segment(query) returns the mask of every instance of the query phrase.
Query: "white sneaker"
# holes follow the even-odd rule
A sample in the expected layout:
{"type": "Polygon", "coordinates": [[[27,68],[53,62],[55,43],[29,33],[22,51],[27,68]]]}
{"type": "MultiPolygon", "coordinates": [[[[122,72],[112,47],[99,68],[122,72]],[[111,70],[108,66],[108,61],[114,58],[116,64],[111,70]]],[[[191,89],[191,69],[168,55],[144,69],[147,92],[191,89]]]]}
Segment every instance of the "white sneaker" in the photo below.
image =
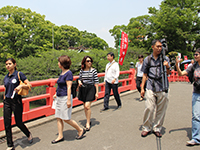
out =
{"type": "Polygon", "coordinates": [[[197,143],[192,139],[192,140],[186,142],[186,145],[189,146],[200,145],[197,143]]]}

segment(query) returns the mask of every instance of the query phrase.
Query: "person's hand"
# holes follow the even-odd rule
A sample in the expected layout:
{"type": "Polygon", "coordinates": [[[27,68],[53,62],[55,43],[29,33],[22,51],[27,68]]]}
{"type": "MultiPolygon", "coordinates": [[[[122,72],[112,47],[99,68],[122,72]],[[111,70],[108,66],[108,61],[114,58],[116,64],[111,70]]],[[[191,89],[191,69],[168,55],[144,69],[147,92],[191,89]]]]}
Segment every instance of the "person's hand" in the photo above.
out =
{"type": "Polygon", "coordinates": [[[95,99],[96,101],[98,97],[98,93],[96,93],[95,95],[95,99]]]}
{"type": "Polygon", "coordinates": [[[22,85],[17,86],[14,90],[14,92],[15,90],[17,94],[18,93],[22,87],[22,85]]]}
{"type": "Polygon", "coordinates": [[[134,76],[134,80],[136,80],[136,76],[134,76]]]}
{"type": "Polygon", "coordinates": [[[144,97],[145,91],[144,89],[141,89],[141,97],[145,98],[144,97]]]}
{"type": "Polygon", "coordinates": [[[176,65],[182,61],[183,60],[178,58],[180,57],[178,55],[176,58],[176,65]]]}
{"type": "Polygon", "coordinates": [[[104,87],[106,84],[106,82],[103,82],[104,87]]]}
{"type": "Polygon", "coordinates": [[[111,83],[114,84],[114,83],[116,80],[117,79],[113,79],[111,83]]]}
{"type": "Polygon", "coordinates": [[[78,81],[78,86],[81,87],[82,86],[82,82],[80,81],[78,81]]]}
{"type": "Polygon", "coordinates": [[[56,94],[53,95],[53,100],[57,99],[56,98],[56,94]]]}
{"type": "Polygon", "coordinates": [[[166,68],[169,68],[169,65],[167,61],[165,60],[163,63],[164,66],[166,66],[166,68]]]}
{"type": "Polygon", "coordinates": [[[70,108],[71,106],[71,100],[67,100],[67,107],[70,108]]]}

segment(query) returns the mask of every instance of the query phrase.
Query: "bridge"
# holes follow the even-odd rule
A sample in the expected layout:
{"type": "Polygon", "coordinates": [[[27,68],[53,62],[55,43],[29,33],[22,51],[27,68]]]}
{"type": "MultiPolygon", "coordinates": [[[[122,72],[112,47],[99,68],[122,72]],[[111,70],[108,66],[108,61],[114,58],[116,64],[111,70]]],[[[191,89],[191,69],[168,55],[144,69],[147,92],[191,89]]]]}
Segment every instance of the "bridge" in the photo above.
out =
{"type": "MultiPolygon", "coordinates": [[[[191,107],[192,85],[188,83],[187,77],[179,78],[176,72],[172,72],[172,74],[169,78],[170,82],[169,103],[163,128],[162,132],[163,136],[162,138],[158,138],[151,134],[145,138],[140,137],[144,106],[144,101],[139,101],[139,94],[135,88],[134,75],[134,69],[127,70],[129,71],[120,72],[120,74],[128,74],[128,78],[120,79],[122,85],[119,89],[122,102],[122,108],[118,110],[115,110],[116,104],[112,96],[110,99],[110,110],[105,112],[100,113],[99,109],[103,108],[103,94],[104,86],[100,84],[101,91],[100,92],[102,97],[97,101],[92,103],[92,114],[91,119],[92,123],[90,131],[86,133],[85,137],[81,140],[75,140],[76,130],[65,123],[64,134],[65,141],[54,145],[50,142],[57,137],[57,125],[54,115],[45,115],[48,116],[26,123],[26,124],[32,133],[35,141],[31,144],[27,144],[27,139],[15,126],[13,129],[14,134],[13,135],[14,142],[16,149],[31,149],[35,150],[40,149],[46,149],[50,150],[57,149],[80,149],[91,150],[95,149],[100,150],[108,150],[135,149],[140,150],[149,149],[151,150],[160,149],[189,149],[185,145],[187,140],[191,139],[191,107]],[[178,82],[180,81],[186,81],[184,82],[178,82]]],[[[33,110],[25,109],[23,119],[31,118],[36,110],[43,112],[41,109],[46,109],[51,106],[51,95],[54,92],[49,89],[54,87],[54,83],[56,83],[56,79],[52,79],[51,84],[48,83],[49,87],[47,87],[47,93],[41,96],[43,99],[46,95],[47,105],[40,108],[36,108],[33,110]]],[[[83,106],[73,107],[72,119],[76,121],[79,125],[83,127],[86,121],[84,112],[83,111],[83,106]]],[[[0,149],[6,149],[6,143],[4,137],[4,131],[0,131],[1,138],[0,141],[0,149]]],[[[26,108],[27,103],[35,99],[39,99],[39,95],[34,97],[30,97],[23,99],[23,104],[26,108]]],[[[34,86],[38,86],[44,83],[43,81],[35,81],[30,83],[34,86]]],[[[190,149],[200,149],[199,145],[190,149]]],[[[98,76],[104,76],[103,73],[98,76]]],[[[3,124],[2,122],[1,122],[1,129],[3,124]]]]}

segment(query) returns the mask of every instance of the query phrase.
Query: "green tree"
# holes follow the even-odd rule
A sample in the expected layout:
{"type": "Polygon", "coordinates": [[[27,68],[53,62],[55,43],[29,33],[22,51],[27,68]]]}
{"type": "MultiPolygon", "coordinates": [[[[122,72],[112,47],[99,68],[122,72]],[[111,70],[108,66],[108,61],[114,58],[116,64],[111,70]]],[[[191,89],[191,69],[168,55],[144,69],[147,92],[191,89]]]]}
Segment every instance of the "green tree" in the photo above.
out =
{"type": "Polygon", "coordinates": [[[7,6],[0,9],[0,26],[1,48],[0,50],[2,59],[6,57],[25,57],[29,55],[34,55],[35,53],[43,51],[48,49],[52,47],[50,40],[52,37],[52,23],[48,21],[45,21],[45,16],[40,15],[35,12],[33,12],[29,9],[20,8],[16,6],[15,7],[11,6],[7,6]]]}
{"type": "Polygon", "coordinates": [[[152,14],[151,19],[151,26],[150,30],[154,33],[153,37],[159,39],[164,38],[168,41],[169,52],[171,51],[175,51],[180,52],[185,55],[190,55],[190,53],[200,46],[199,42],[200,38],[199,34],[200,28],[200,21],[199,14],[200,10],[199,5],[200,7],[200,1],[198,0],[163,0],[165,1],[161,2],[160,9],[158,10],[154,7],[149,8],[149,13],[152,14]]]}

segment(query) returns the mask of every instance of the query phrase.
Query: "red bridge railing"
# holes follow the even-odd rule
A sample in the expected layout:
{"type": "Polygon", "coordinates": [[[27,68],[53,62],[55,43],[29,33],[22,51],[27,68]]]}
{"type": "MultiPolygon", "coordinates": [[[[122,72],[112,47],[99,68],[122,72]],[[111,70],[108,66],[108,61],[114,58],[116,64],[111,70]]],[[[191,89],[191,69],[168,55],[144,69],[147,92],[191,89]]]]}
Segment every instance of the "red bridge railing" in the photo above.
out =
{"type": "MultiPolygon", "coordinates": [[[[23,121],[27,121],[33,119],[43,116],[47,116],[55,114],[55,110],[51,108],[51,107],[53,100],[53,95],[54,95],[56,91],[56,87],[54,87],[56,83],[57,79],[48,79],[46,80],[33,81],[29,83],[31,83],[32,87],[44,86],[48,86],[46,89],[46,94],[43,94],[35,96],[24,98],[22,99],[23,107],[23,121]],[[30,102],[33,101],[39,100],[41,99],[46,99],[46,104],[45,106],[41,106],[33,109],[30,109],[30,102]]],[[[136,88],[136,84],[134,78],[135,73],[135,69],[131,68],[130,70],[120,72],[120,75],[124,74],[128,74],[128,78],[120,79],[119,78],[119,83],[121,83],[121,85],[118,89],[119,93],[130,90],[135,90],[136,88]]],[[[168,78],[170,83],[171,82],[178,82],[176,81],[185,82],[189,82],[188,78],[186,76],[182,77],[179,77],[176,71],[172,71],[172,73],[168,78]]],[[[99,83],[100,90],[98,99],[103,98],[105,93],[105,88],[103,83],[99,83]]],[[[77,97],[73,99],[73,106],[81,105],[82,103],[83,102],[79,101],[77,97]]],[[[4,130],[4,122],[3,117],[0,117],[0,131],[4,130]]],[[[4,86],[2,84],[0,87],[0,92],[4,92],[5,90],[4,86]]],[[[104,77],[106,73],[98,73],[98,77],[104,77]]],[[[15,123],[14,117],[12,114],[12,125],[16,124],[15,123]]],[[[4,103],[0,103],[0,108],[2,108],[4,103]]],[[[78,76],[74,76],[74,80],[75,80],[79,77],[78,76]]],[[[113,93],[111,90],[111,95],[113,95],[113,93]]]]}

